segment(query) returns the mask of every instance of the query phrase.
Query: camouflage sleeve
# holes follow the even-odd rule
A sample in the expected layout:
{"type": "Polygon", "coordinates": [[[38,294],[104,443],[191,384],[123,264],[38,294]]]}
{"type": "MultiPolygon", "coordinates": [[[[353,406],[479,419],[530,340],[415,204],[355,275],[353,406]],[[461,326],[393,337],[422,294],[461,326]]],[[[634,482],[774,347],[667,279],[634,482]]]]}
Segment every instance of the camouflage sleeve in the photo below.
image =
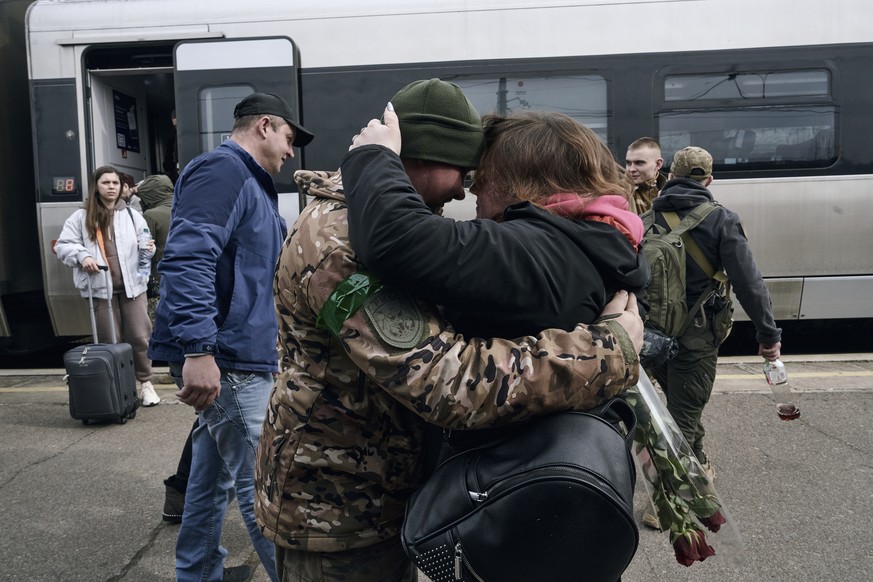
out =
{"type": "MultiPolygon", "coordinates": [[[[638,378],[638,359],[627,333],[614,321],[578,326],[571,332],[556,329],[546,330],[538,335],[514,339],[466,339],[451,328],[439,315],[435,308],[394,289],[385,288],[370,297],[361,308],[344,321],[337,335],[343,348],[354,363],[395,398],[431,423],[450,428],[474,428],[497,425],[545,413],[571,409],[589,409],[635,384],[638,378]]],[[[311,276],[309,296],[317,313],[328,300],[331,291],[339,285],[342,269],[330,269],[330,259],[311,276]]]]}

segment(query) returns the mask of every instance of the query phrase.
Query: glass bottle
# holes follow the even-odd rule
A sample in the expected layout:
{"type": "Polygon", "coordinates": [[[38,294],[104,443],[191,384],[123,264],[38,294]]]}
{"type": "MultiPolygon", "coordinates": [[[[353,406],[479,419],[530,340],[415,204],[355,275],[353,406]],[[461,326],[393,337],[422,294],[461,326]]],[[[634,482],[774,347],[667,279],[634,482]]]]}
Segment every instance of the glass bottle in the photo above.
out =
{"type": "Polygon", "coordinates": [[[772,393],[777,405],[777,413],[780,419],[788,421],[796,419],[800,417],[800,409],[796,404],[789,385],[787,373],[784,364],[778,359],[771,361],[765,360],[763,370],[768,383],[771,387],[772,393]]]}

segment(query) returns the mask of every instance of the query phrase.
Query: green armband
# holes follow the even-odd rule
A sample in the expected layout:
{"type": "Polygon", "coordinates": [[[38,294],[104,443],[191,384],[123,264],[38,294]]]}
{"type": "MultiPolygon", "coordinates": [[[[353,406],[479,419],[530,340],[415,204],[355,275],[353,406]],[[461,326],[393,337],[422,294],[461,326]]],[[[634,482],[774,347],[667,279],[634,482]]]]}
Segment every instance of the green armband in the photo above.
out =
{"type": "Polygon", "coordinates": [[[317,318],[316,327],[322,329],[328,329],[338,336],[344,322],[355,314],[369,297],[379,291],[382,287],[382,282],[372,274],[361,270],[351,275],[339,283],[320,311],[317,318]]]}

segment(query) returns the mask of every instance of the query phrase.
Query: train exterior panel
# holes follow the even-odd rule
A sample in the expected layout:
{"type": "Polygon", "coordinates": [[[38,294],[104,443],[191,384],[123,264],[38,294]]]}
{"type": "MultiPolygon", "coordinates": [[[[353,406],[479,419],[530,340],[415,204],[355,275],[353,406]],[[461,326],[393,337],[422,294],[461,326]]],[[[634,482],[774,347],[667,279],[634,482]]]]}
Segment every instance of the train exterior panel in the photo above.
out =
{"type": "MultiPolygon", "coordinates": [[[[163,171],[170,140],[177,138],[180,165],[216,145],[229,134],[233,102],[256,89],[281,93],[317,137],[277,178],[283,213],[292,221],[301,205],[292,183],[295,168],[336,169],[351,138],[401,86],[415,79],[439,77],[459,83],[482,113],[544,108],[564,112],[596,130],[622,163],[627,144],[644,135],[660,139],[667,162],[675,150],[690,144],[708,148],[715,158],[715,197],[741,215],[757,260],[771,290],[777,320],[873,318],[873,257],[863,250],[873,245],[873,230],[866,225],[873,213],[872,93],[873,35],[864,17],[873,11],[866,0],[810,1],[800,7],[788,0],[556,0],[545,5],[529,0],[380,0],[372,2],[255,0],[245,6],[225,0],[39,0],[31,4],[20,35],[26,42],[35,192],[27,212],[36,220],[39,273],[54,336],[87,335],[87,314],[66,270],[54,257],[51,246],[65,220],[86,197],[88,174],[107,162],[138,178],[163,171]],[[169,125],[169,112],[176,109],[178,126],[169,125]]],[[[470,198],[447,211],[461,219],[472,215],[470,198]]],[[[3,234],[4,256],[14,242],[3,234]]],[[[15,335],[1,318],[0,333],[15,335]]],[[[9,311],[5,291],[0,315],[9,311]]]]}

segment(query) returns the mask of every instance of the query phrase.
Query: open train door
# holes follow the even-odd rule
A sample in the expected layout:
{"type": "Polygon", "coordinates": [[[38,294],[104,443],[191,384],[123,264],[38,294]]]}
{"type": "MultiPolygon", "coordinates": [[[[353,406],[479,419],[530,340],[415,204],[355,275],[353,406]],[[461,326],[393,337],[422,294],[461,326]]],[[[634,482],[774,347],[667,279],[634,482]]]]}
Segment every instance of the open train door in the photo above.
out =
{"type": "MultiPolygon", "coordinates": [[[[236,104],[245,96],[254,92],[268,92],[280,95],[288,102],[298,122],[300,117],[298,77],[299,53],[293,42],[288,37],[267,37],[252,39],[185,41],[176,45],[174,58],[175,94],[179,167],[184,168],[185,164],[198,155],[213,149],[229,137],[234,122],[233,111],[236,104]]],[[[281,196],[296,190],[293,180],[293,172],[301,167],[301,156],[298,150],[294,159],[286,161],[280,174],[274,177],[277,189],[280,193],[280,209],[286,220],[293,220],[299,212],[297,196],[281,196]]]]}

